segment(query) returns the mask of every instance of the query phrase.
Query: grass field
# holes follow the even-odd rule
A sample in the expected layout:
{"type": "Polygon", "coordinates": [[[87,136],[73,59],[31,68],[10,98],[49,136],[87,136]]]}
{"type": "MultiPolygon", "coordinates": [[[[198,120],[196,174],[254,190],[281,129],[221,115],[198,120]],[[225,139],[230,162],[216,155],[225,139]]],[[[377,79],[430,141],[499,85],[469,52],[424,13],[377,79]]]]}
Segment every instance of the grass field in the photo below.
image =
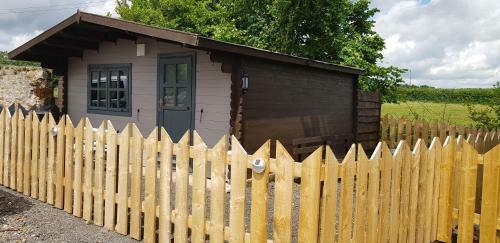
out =
{"type": "MultiPolygon", "coordinates": [[[[386,114],[392,115],[398,117],[404,116],[408,118],[414,119],[418,116],[419,119],[424,119],[429,121],[436,120],[442,120],[452,124],[462,125],[467,126],[471,124],[472,122],[468,116],[468,110],[466,106],[461,104],[447,104],[441,103],[419,102],[403,102],[398,104],[386,103],[382,105],[382,117],[386,114]]],[[[478,105],[478,107],[484,107],[486,106],[478,105]]]]}

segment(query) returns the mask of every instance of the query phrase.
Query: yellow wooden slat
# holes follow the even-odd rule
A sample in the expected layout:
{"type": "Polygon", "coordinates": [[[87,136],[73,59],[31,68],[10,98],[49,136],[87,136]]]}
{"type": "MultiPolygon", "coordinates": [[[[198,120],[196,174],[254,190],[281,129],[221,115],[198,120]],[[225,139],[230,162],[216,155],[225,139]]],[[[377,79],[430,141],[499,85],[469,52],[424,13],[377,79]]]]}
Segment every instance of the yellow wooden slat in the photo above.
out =
{"type": "Polygon", "coordinates": [[[48,124],[49,116],[46,112],[40,123],[40,134],[39,141],[40,139],[39,154],[39,175],[38,173],[39,182],[38,199],[44,202],[46,201],[47,189],[47,154],[48,132],[48,124]]]}
{"type": "Polygon", "coordinates": [[[130,232],[129,230],[130,237],[137,240],[141,240],[142,236],[141,227],[141,189],[142,179],[143,151],[143,143],[144,139],[136,124],[132,124],[132,143],[131,150],[132,148],[131,159],[131,189],[130,194],[131,198],[130,203],[130,232]]]}
{"type": "Polygon", "coordinates": [[[433,163],[434,169],[434,182],[433,187],[432,214],[431,212],[432,217],[431,226],[432,224],[431,235],[431,241],[433,242],[437,240],[437,236],[439,209],[439,199],[441,184],[441,164],[443,156],[442,155],[442,147],[441,140],[437,137],[435,137],[434,148],[435,150],[433,154],[434,158],[433,157],[434,165],[433,163]]]}
{"type": "Polygon", "coordinates": [[[401,170],[401,191],[400,196],[401,200],[400,204],[399,221],[398,242],[406,242],[407,240],[409,228],[409,223],[410,219],[409,215],[410,207],[409,209],[410,201],[410,190],[411,168],[411,160],[412,156],[409,143],[404,143],[401,152],[401,163],[402,161],[401,170]]]}
{"type": "MultiPolygon", "coordinates": [[[[400,216],[399,212],[400,208],[401,190],[401,180],[403,152],[405,141],[401,141],[398,145],[393,156],[390,159],[390,163],[392,164],[391,179],[391,196],[389,215],[390,213],[389,240],[391,242],[395,242],[398,240],[398,236],[400,223],[400,216]]],[[[388,159],[390,157],[385,157],[388,159]]]]}
{"type": "Polygon", "coordinates": [[[83,149],[84,129],[85,123],[84,119],[81,119],[78,124],[74,131],[75,143],[75,148],[74,157],[75,161],[74,168],[74,176],[73,186],[74,190],[73,211],[73,215],[78,217],[82,217],[82,205],[83,207],[82,199],[83,183],[82,185],[83,177],[83,149]]]}
{"type": "Polygon", "coordinates": [[[224,242],[224,219],[226,186],[225,181],[225,170],[227,162],[227,137],[223,136],[214,147],[212,150],[211,171],[211,182],[210,193],[211,201],[210,209],[211,231],[209,232],[211,242],[224,242]]]}
{"type": "Polygon", "coordinates": [[[438,215],[438,219],[437,240],[445,242],[450,242],[452,233],[452,190],[454,183],[454,179],[453,175],[455,158],[455,151],[456,143],[454,138],[448,137],[446,140],[442,149],[442,158],[440,170],[440,182],[439,197],[438,208],[439,206],[438,215]]]}
{"type": "Polygon", "coordinates": [[[160,160],[160,173],[159,196],[159,226],[158,228],[159,242],[171,242],[171,209],[172,167],[173,145],[172,139],[168,135],[165,129],[162,126],[161,131],[161,137],[160,160]]]}
{"type": "Polygon", "coordinates": [[[424,236],[423,237],[424,242],[431,242],[432,222],[432,215],[434,208],[433,201],[434,199],[435,173],[436,153],[436,147],[439,142],[434,136],[430,145],[425,163],[426,173],[425,172],[424,182],[423,186],[425,187],[425,202],[422,209],[424,212],[424,216],[423,223],[424,227],[423,232],[424,236]]]}
{"type": "Polygon", "coordinates": [[[351,241],[352,227],[353,218],[352,217],[353,207],[354,177],[356,172],[355,153],[355,147],[353,144],[344,159],[342,163],[343,172],[341,184],[339,222],[339,242],[347,242],[351,241]]]}
{"type": "Polygon", "coordinates": [[[174,219],[175,226],[174,237],[174,242],[178,243],[187,241],[188,225],[187,226],[188,212],[188,185],[189,163],[189,153],[190,149],[189,142],[190,134],[188,130],[183,136],[178,143],[178,152],[176,158],[176,177],[175,200],[175,208],[176,216],[174,219]]]}
{"type": "Polygon", "coordinates": [[[376,243],[378,240],[377,234],[378,222],[379,197],[380,179],[380,169],[379,165],[381,158],[382,143],[378,143],[378,144],[371,156],[369,164],[370,165],[369,170],[368,195],[368,207],[367,230],[367,240],[376,243]]]}
{"type": "Polygon", "coordinates": [[[55,171],[54,166],[56,159],[56,137],[51,133],[54,129],[58,129],[57,125],[51,113],[49,113],[48,129],[48,133],[47,137],[48,141],[48,152],[46,164],[46,178],[47,186],[46,184],[47,196],[47,203],[54,205],[54,181],[55,171]]]}
{"type": "MultiPolygon", "coordinates": [[[[278,141],[276,143],[276,161],[275,165],[277,169],[275,173],[274,204],[273,227],[273,236],[274,242],[281,243],[286,243],[291,242],[292,218],[293,174],[294,160],[290,154],[286,150],[284,146],[278,141]]],[[[326,193],[323,197],[327,197],[326,193]]]]}
{"type": "Polygon", "coordinates": [[[420,166],[421,153],[420,152],[422,145],[423,140],[419,139],[416,143],[412,152],[411,165],[410,191],[409,210],[409,223],[408,238],[407,242],[411,243],[416,242],[417,219],[418,201],[418,189],[420,166]]]}
{"type": "Polygon", "coordinates": [[[117,207],[117,221],[115,230],[121,234],[128,234],[128,195],[129,191],[128,189],[129,179],[128,181],[129,173],[129,163],[130,141],[130,124],[128,124],[122,131],[119,136],[119,149],[118,172],[118,184],[117,207]]]}
{"type": "Polygon", "coordinates": [[[64,146],[65,138],[65,128],[66,116],[62,116],[60,120],[58,125],[57,140],[57,149],[55,165],[55,207],[62,209],[63,207],[63,203],[64,197],[63,199],[64,187],[64,171],[65,149],[65,144],[64,146]]]}
{"type": "Polygon", "coordinates": [[[231,156],[231,182],[230,205],[230,214],[229,216],[230,220],[229,224],[230,232],[230,242],[233,243],[244,242],[245,238],[245,212],[246,194],[247,164],[247,159],[248,155],[239,142],[236,137],[232,136],[231,147],[232,145],[231,156]]]}
{"type": "Polygon", "coordinates": [[[194,152],[193,165],[193,184],[192,189],[193,193],[192,206],[192,218],[193,224],[191,238],[191,242],[205,242],[205,216],[206,208],[205,204],[206,196],[206,182],[207,160],[207,147],[198,133],[194,130],[193,136],[194,146],[192,151],[194,152]]]}
{"type": "Polygon", "coordinates": [[[466,142],[463,142],[462,153],[463,158],[461,168],[460,185],[460,202],[459,206],[458,229],[459,227],[458,236],[458,243],[473,242],[474,224],[475,196],[477,175],[477,152],[473,147],[466,142]]]}
{"type": "Polygon", "coordinates": [[[95,183],[93,192],[94,198],[93,223],[102,227],[104,223],[104,214],[103,210],[104,206],[104,169],[105,146],[105,142],[106,133],[105,135],[106,123],[102,122],[97,131],[96,136],[96,140],[95,147],[96,151],[95,153],[94,176],[95,174],[94,183],[95,183]]]}
{"type": "Polygon", "coordinates": [[[358,154],[357,159],[356,184],[356,194],[355,198],[356,202],[355,216],[354,229],[354,242],[366,242],[365,235],[367,214],[366,216],[367,204],[367,185],[369,165],[369,160],[364,150],[360,144],[358,144],[357,149],[358,154]]]}
{"type": "Polygon", "coordinates": [[[33,130],[32,137],[32,143],[31,166],[31,197],[34,198],[38,198],[39,184],[39,155],[40,149],[39,151],[40,139],[40,132],[39,128],[40,126],[40,122],[38,116],[35,112],[32,118],[33,119],[32,126],[33,130]]]}
{"type": "Polygon", "coordinates": [[[19,192],[23,192],[23,172],[24,140],[25,127],[24,118],[22,111],[19,111],[18,119],[17,146],[17,153],[16,160],[17,158],[16,173],[16,190],[19,192]]]}
{"type": "Polygon", "coordinates": [[[18,144],[17,143],[18,125],[17,127],[18,123],[19,109],[18,111],[17,107],[11,119],[11,141],[10,146],[11,144],[10,155],[10,164],[9,187],[14,190],[16,189],[16,178],[17,154],[17,150],[18,144]]]}
{"type": "Polygon", "coordinates": [[[72,213],[73,207],[73,187],[74,175],[73,177],[74,169],[74,152],[73,150],[75,145],[74,140],[74,131],[75,129],[71,120],[69,116],[66,116],[66,121],[65,130],[66,128],[65,147],[64,170],[62,174],[64,179],[64,210],[69,213],[72,213]]]}
{"type": "Polygon", "coordinates": [[[106,146],[105,179],[105,204],[104,227],[112,231],[115,227],[115,209],[116,199],[115,197],[117,189],[117,149],[117,133],[113,126],[111,122],[107,121],[106,138],[106,146]]]}
{"type": "Polygon", "coordinates": [[[500,146],[498,146],[484,155],[484,165],[483,184],[480,226],[480,243],[496,242],[497,232],[497,223],[499,199],[499,189],[500,179],[499,175],[500,169],[500,146]]]}
{"type": "Polygon", "coordinates": [[[249,158],[251,162],[256,159],[260,159],[264,161],[265,167],[264,171],[260,173],[253,171],[252,174],[251,197],[252,198],[251,203],[250,228],[250,242],[254,243],[265,242],[267,239],[268,205],[268,185],[270,162],[270,141],[268,140],[249,158]]]}
{"type": "Polygon", "coordinates": [[[156,127],[148,137],[145,141],[145,154],[146,158],[145,179],[144,211],[144,242],[148,243],[152,243],[156,242],[156,182],[157,174],[158,138],[158,131],[156,127]]]}
{"type": "Polygon", "coordinates": [[[3,105],[1,108],[2,110],[0,114],[0,183],[1,185],[5,185],[4,182],[4,157],[4,153],[5,149],[4,146],[4,142],[6,138],[5,133],[5,128],[6,110],[7,110],[3,105]]]}
{"type": "Polygon", "coordinates": [[[92,196],[93,192],[92,187],[93,189],[93,173],[94,163],[93,159],[94,155],[93,150],[94,152],[94,134],[92,125],[87,117],[85,123],[85,131],[84,129],[85,134],[84,157],[84,174],[83,179],[84,183],[83,188],[83,218],[87,221],[92,220],[92,207],[93,209],[92,203],[93,201],[92,196]]]}
{"type": "MultiPolygon", "coordinates": [[[[24,195],[29,196],[30,196],[31,190],[31,166],[32,138],[32,122],[33,112],[31,111],[27,116],[25,120],[24,141],[24,153],[23,158],[24,156],[23,165],[23,191],[24,195]]],[[[1,149],[1,144],[0,146],[0,151],[1,149]]],[[[1,133],[0,136],[1,138],[1,133]]],[[[0,157],[1,159],[1,154],[0,157]]]]}
{"type": "Polygon", "coordinates": [[[389,232],[386,227],[390,224],[390,196],[391,174],[392,166],[391,162],[392,160],[392,156],[390,151],[386,143],[382,143],[381,154],[382,154],[382,158],[379,165],[381,173],[380,178],[381,178],[380,187],[379,215],[378,232],[378,242],[383,243],[388,242],[389,238],[389,232]]]}
{"type": "Polygon", "coordinates": [[[425,213],[428,208],[426,205],[427,199],[427,191],[429,190],[426,186],[428,178],[429,180],[428,173],[427,175],[429,166],[428,161],[428,157],[429,151],[427,147],[427,143],[422,141],[420,151],[419,171],[418,182],[417,200],[416,223],[416,227],[415,238],[416,242],[424,242],[425,234],[425,230],[426,226],[431,226],[426,224],[425,213]]]}

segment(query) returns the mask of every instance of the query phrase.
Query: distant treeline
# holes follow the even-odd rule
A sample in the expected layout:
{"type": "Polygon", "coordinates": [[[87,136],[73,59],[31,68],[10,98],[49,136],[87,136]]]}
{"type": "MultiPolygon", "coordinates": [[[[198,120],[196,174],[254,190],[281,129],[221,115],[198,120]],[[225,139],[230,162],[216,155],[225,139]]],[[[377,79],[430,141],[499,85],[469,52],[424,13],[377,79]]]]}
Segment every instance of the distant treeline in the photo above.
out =
{"type": "Polygon", "coordinates": [[[498,94],[494,88],[467,88],[451,89],[437,88],[426,86],[402,86],[397,88],[396,92],[399,102],[412,101],[432,102],[441,103],[455,103],[462,104],[466,103],[477,104],[486,104],[490,103],[494,100],[499,99],[498,94]]]}

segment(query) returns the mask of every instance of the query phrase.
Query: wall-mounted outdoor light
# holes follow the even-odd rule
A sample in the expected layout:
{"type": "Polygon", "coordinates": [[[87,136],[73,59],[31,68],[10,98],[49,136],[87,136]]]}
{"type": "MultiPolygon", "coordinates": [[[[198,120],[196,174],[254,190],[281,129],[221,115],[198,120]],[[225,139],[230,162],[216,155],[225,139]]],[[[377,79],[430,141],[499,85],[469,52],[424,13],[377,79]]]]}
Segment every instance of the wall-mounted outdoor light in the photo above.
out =
{"type": "Polygon", "coordinates": [[[246,93],[248,90],[249,85],[249,81],[248,74],[245,72],[243,72],[242,79],[242,89],[243,93],[246,93]]]}
{"type": "Polygon", "coordinates": [[[50,131],[50,135],[54,137],[57,136],[58,130],[58,128],[57,127],[53,127],[50,131]]]}

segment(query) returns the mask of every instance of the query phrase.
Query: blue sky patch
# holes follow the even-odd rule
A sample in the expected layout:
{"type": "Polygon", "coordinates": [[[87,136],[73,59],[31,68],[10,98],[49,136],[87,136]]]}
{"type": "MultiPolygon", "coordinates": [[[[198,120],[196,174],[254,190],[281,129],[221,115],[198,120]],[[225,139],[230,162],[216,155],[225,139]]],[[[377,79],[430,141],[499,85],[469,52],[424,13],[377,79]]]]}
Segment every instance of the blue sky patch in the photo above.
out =
{"type": "Polygon", "coordinates": [[[430,3],[432,1],[430,0],[420,0],[420,4],[422,5],[426,5],[430,3]]]}

